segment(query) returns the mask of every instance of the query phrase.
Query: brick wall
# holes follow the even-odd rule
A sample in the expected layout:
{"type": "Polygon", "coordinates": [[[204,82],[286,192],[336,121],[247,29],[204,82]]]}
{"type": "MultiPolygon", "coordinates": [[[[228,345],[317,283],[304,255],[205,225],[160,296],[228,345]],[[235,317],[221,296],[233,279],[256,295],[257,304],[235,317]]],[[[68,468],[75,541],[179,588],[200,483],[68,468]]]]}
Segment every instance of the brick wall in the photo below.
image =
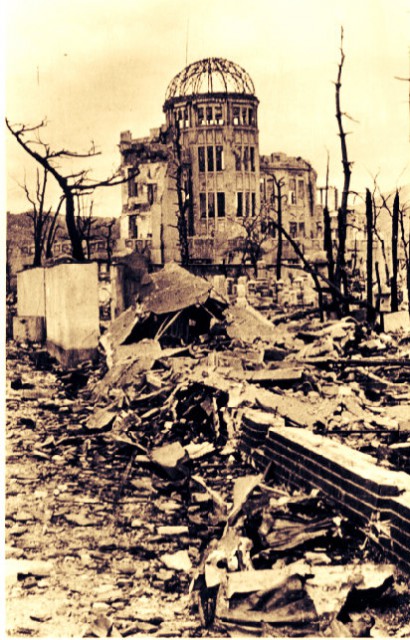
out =
{"type": "Polygon", "coordinates": [[[398,472],[380,467],[372,457],[354,450],[340,443],[305,429],[278,426],[277,419],[271,414],[258,411],[248,411],[243,415],[240,445],[242,451],[248,455],[258,469],[263,470],[271,463],[271,471],[277,480],[294,487],[317,488],[340,506],[341,511],[362,525],[370,525],[371,534],[381,546],[400,563],[403,568],[410,571],[410,478],[405,472],[398,472]]]}

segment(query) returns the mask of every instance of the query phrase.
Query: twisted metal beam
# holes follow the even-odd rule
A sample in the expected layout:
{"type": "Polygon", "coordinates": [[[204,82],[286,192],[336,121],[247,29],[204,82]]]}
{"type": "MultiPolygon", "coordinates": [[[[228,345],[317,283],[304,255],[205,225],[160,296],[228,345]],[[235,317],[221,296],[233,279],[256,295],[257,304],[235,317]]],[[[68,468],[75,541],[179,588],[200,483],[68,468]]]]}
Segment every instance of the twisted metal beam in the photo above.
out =
{"type": "Polygon", "coordinates": [[[186,96],[198,94],[207,94],[220,92],[233,93],[237,93],[247,95],[254,95],[255,91],[254,84],[248,73],[241,67],[237,64],[222,58],[207,58],[190,64],[174,77],[168,86],[166,93],[166,100],[182,96],[186,96]]]}

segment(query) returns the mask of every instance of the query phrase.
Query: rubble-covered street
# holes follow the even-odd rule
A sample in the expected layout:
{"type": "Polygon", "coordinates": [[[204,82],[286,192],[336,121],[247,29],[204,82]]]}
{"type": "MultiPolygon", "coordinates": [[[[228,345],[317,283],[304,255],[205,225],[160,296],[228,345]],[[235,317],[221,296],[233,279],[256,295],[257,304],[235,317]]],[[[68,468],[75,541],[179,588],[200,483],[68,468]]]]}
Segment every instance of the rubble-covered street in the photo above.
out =
{"type": "MultiPolygon", "coordinates": [[[[267,454],[266,432],[310,433],[321,441],[320,456],[330,455],[325,478],[331,478],[333,446],[349,445],[352,467],[339,457],[335,462],[349,473],[355,472],[355,452],[377,467],[392,499],[399,502],[407,487],[409,464],[410,334],[378,332],[350,317],[320,323],[308,309],[286,315],[272,305],[261,314],[262,300],[255,292],[252,306],[225,301],[204,281],[174,266],[149,278],[141,303],[124,311],[104,332],[99,366],[86,362],[77,368],[63,369],[40,346],[8,343],[7,368],[6,527],[7,634],[18,637],[247,636],[408,637],[410,630],[410,594],[407,566],[400,564],[395,541],[389,555],[378,541],[394,539],[396,524],[384,517],[379,495],[368,520],[365,501],[363,518],[349,517],[349,491],[353,476],[340,480],[346,498],[280,478],[276,457],[261,469],[257,454],[267,454]],[[398,472],[398,485],[390,488],[389,474],[398,472]]],[[[362,480],[370,490],[377,477],[362,480]]],[[[360,486],[353,497],[360,499],[360,486]]]]}

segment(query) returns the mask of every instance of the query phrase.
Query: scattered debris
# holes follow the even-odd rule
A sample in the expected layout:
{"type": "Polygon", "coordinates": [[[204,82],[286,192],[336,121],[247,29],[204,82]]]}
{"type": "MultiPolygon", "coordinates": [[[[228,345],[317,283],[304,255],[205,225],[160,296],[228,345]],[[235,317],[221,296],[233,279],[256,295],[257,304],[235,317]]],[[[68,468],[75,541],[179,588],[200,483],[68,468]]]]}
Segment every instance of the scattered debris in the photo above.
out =
{"type": "MultiPolygon", "coordinates": [[[[71,580],[68,589],[76,602],[86,598],[89,606],[81,634],[96,637],[125,637],[138,634],[165,636],[180,635],[354,636],[384,625],[383,615],[375,612],[389,592],[405,607],[399,621],[403,628],[410,601],[408,590],[399,593],[400,571],[378,561],[381,551],[373,547],[371,529],[387,527],[385,522],[359,529],[318,492],[304,493],[276,483],[273,466],[258,475],[238,449],[242,421],[246,421],[248,451],[257,451],[268,430],[295,427],[322,434],[375,457],[380,466],[410,469],[410,423],[407,415],[410,402],[409,343],[402,335],[378,332],[350,317],[320,324],[310,311],[277,315],[264,303],[258,312],[250,306],[231,305],[214,291],[210,283],[172,265],[146,278],[139,299],[107,328],[102,340],[106,360],[96,368],[89,364],[68,372],[43,357],[27,358],[17,346],[10,344],[8,395],[9,422],[7,460],[10,471],[7,488],[8,583],[19,597],[57,588],[60,580],[71,580]],[[44,536],[50,542],[44,567],[30,565],[44,536]]],[[[46,629],[54,614],[30,612],[30,620],[46,629]]]]}

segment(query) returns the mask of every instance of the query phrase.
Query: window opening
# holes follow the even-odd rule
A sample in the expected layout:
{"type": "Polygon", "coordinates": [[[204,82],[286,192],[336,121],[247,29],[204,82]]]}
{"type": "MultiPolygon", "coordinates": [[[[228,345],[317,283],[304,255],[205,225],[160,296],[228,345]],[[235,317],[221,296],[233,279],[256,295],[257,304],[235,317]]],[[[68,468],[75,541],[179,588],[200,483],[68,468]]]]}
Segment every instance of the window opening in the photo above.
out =
{"type": "Polygon", "coordinates": [[[250,194],[249,192],[245,192],[245,216],[249,216],[250,210],[250,194]]]}
{"type": "Polygon", "coordinates": [[[218,192],[217,195],[217,213],[219,218],[224,217],[225,217],[225,193],[223,192],[218,192]]]}
{"type": "Polygon", "coordinates": [[[132,215],[130,216],[129,217],[129,238],[137,238],[138,236],[137,216],[136,215],[132,215]]]}
{"type": "Polygon", "coordinates": [[[213,172],[214,170],[214,150],[213,146],[208,146],[207,149],[207,168],[208,172],[213,172]]]}
{"type": "Polygon", "coordinates": [[[255,149],[252,145],[250,148],[250,168],[253,173],[255,170],[255,149]]]}
{"type": "Polygon", "coordinates": [[[214,218],[215,216],[215,201],[214,194],[215,193],[212,192],[208,193],[208,218],[214,218]]]}
{"type": "Polygon", "coordinates": [[[138,195],[138,186],[135,180],[135,176],[131,177],[133,172],[133,168],[128,168],[127,170],[128,184],[128,196],[131,197],[137,197],[138,195]]]}
{"type": "Polygon", "coordinates": [[[216,171],[222,171],[224,168],[223,146],[217,144],[216,149],[216,171]]]}
{"type": "Polygon", "coordinates": [[[244,147],[243,152],[243,160],[244,170],[247,171],[249,170],[249,151],[248,147],[244,147]]]}
{"type": "Polygon", "coordinates": [[[235,151],[234,150],[235,160],[235,170],[237,171],[241,171],[241,148],[240,148],[235,151]]]}
{"type": "Polygon", "coordinates": [[[198,156],[199,172],[204,172],[205,170],[205,151],[203,146],[199,146],[198,149],[198,156]]]}
{"type": "Polygon", "coordinates": [[[200,200],[200,217],[202,218],[206,218],[206,195],[205,193],[201,193],[199,194],[200,200]]]}
{"type": "Polygon", "coordinates": [[[303,180],[298,180],[298,200],[299,200],[303,202],[305,197],[305,185],[303,180]]]}
{"type": "Polygon", "coordinates": [[[243,193],[241,192],[237,192],[237,217],[242,217],[243,215],[243,193]]]}
{"type": "Polygon", "coordinates": [[[219,125],[224,125],[223,112],[222,106],[215,106],[215,123],[219,125]]]}

